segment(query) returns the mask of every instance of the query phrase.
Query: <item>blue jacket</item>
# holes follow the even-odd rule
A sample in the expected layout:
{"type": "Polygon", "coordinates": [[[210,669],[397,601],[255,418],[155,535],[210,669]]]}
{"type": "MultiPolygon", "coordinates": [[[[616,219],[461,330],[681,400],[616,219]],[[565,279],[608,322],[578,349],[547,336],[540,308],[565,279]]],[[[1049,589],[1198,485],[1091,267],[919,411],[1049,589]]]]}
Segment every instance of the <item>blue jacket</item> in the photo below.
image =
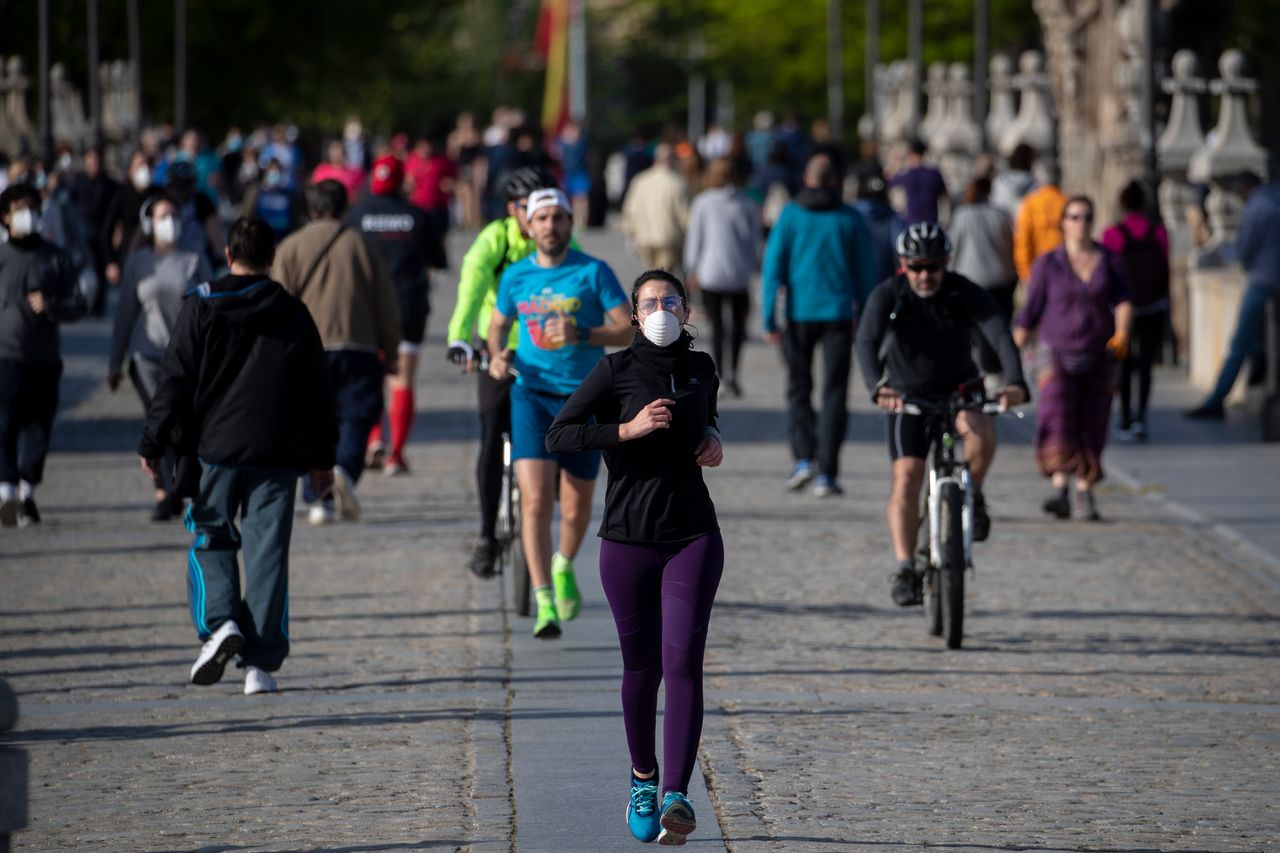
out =
{"type": "Polygon", "coordinates": [[[1256,187],[1250,195],[1243,212],[1237,236],[1236,248],[1247,273],[1248,285],[1263,289],[1275,295],[1280,293],[1280,185],[1269,183],[1256,187]]]}
{"type": "Polygon", "coordinates": [[[885,201],[868,198],[858,200],[854,206],[864,216],[871,234],[876,262],[875,282],[880,282],[895,275],[899,266],[896,251],[896,240],[905,227],[903,220],[885,201]]]}
{"type": "Polygon", "coordinates": [[[854,319],[876,284],[874,251],[871,235],[862,215],[853,208],[840,203],[836,195],[806,188],[784,209],[768,238],[763,267],[763,327],[766,332],[777,331],[776,304],[780,289],[787,289],[785,316],[787,322],[816,322],[854,319]]]}

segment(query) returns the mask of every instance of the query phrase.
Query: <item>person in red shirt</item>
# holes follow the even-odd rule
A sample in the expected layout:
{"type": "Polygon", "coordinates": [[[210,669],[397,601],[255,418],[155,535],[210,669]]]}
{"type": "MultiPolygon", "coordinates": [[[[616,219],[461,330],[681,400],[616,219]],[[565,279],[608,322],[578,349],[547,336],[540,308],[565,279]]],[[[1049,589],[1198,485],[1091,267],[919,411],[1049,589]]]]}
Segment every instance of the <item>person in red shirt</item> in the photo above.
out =
{"type": "Polygon", "coordinates": [[[449,226],[449,213],[458,174],[458,166],[445,152],[445,146],[437,141],[424,138],[417,140],[404,165],[409,185],[409,202],[425,211],[438,234],[445,235],[449,226]]]}
{"type": "Polygon", "coordinates": [[[326,161],[316,166],[311,176],[310,183],[317,184],[324,180],[330,179],[338,181],[346,189],[348,204],[354,203],[364,178],[363,169],[347,165],[344,143],[335,140],[328,145],[326,161]]]}

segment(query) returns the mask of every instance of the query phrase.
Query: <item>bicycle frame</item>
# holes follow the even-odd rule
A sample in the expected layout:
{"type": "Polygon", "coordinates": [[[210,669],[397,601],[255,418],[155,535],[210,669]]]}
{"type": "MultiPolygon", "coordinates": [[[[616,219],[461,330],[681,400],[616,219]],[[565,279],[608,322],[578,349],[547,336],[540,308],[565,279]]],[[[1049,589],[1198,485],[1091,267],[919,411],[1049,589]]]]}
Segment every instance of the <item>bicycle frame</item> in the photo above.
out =
{"type": "Polygon", "coordinates": [[[965,564],[967,568],[972,566],[972,548],[973,542],[972,527],[973,497],[971,477],[967,461],[956,460],[956,446],[959,440],[953,417],[948,413],[933,441],[929,457],[928,470],[927,508],[929,527],[930,563],[935,567],[941,566],[943,561],[941,550],[941,506],[940,497],[942,484],[949,482],[956,483],[964,496],[964,505],[961,513],[965,564]]]}

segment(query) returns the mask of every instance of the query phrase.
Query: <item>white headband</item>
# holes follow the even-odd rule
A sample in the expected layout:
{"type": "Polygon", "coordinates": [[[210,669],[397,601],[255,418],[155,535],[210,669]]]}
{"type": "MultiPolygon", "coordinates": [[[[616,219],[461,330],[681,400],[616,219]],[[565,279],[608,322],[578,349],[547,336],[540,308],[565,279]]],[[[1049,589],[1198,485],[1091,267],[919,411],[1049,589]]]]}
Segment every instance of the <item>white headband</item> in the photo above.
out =
{"type": "Polygon", "coordinates": [[[568,198],[560,189],[551,188],[535,190],[528,196],[526,215],[532,217],[537,210],[548,207],[559,207],[572,216],[572,208],[568,198]]]}

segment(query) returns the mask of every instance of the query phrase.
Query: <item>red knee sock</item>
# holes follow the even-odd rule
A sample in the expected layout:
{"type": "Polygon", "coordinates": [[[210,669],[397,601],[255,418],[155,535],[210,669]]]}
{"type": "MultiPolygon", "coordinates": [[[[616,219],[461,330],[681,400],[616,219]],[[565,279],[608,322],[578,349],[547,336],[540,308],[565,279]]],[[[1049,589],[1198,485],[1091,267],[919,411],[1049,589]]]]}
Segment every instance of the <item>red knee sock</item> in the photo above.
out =
{"type": "Polygon", "coordinates": [[[390,421],[391,441],[391,454],[399,458],[402,454],[413,422],[415,411],[414,391],[411,387],[391,389],[390,421]]]}
{"type": "Polygon", "coordinates": [[[367,442],[367,447],[371,447],[382,444],[382,428],[381,419],[370,431],[367,442]]]}

